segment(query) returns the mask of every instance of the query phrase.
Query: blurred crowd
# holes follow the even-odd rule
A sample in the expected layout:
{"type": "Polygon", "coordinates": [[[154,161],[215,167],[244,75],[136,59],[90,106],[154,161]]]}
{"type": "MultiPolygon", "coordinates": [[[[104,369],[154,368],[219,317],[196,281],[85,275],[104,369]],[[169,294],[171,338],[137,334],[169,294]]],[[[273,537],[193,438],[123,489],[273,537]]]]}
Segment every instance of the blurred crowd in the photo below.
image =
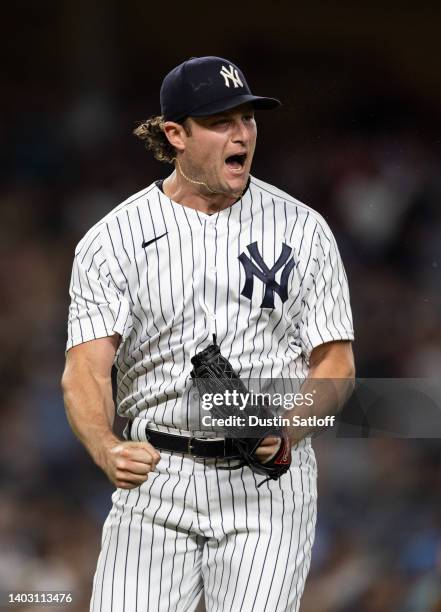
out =
{"type": "MultiPolygon", "coordinates": [[[[1,488],[0,521],[0,590],[62,590],[74,593],[73,612],[86,611],[100,540],[101,525],[110,507],[111,487],[72,435],[65,418],[59,384],[64,362],[68,290],[74,247],[88,228],[118,203],[169,171],[153,160],[130,135],[136,120],[144,119],[134,102],[89,92],[71,99],[49,89],[41,101],[30,88],[25,106],[19,90],[9,103],[18,109],[2,124],[3,140],[0,193],[2,220],[0,227],[1,340],[0,369],[3,379],[0,439],[1,488]]],[[[343,127],[336,121],[316,139],[300,132],[298,138],[262,132],[253,174],[291,193],[323,214],[335,233],[349,279],[356,334],[355,350],[358,377],[439,377],[441,366],[441,149],[428,131],[412,129],[400,122],[391,130],[380,121],[343,127]]],[[[319,468],[319,516],[312,564],[301,612],[441,612],[441,455],[438,440],[319,440],[315,442],[319,468]]]]}

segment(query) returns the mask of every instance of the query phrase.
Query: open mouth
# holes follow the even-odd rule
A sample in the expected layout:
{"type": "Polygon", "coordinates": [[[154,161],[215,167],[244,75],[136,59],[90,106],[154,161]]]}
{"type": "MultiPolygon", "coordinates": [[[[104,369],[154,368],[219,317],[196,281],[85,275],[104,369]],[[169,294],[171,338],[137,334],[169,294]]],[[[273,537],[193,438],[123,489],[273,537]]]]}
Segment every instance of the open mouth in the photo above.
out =
{"type": "Polygon", "coordinates": [[[240,171],[243,167],[245,163],[247,155],[245,154],[241,154],[239,155],[233,155],[226,158],[225,162],[228,167],[232,170],[240,171]]]}

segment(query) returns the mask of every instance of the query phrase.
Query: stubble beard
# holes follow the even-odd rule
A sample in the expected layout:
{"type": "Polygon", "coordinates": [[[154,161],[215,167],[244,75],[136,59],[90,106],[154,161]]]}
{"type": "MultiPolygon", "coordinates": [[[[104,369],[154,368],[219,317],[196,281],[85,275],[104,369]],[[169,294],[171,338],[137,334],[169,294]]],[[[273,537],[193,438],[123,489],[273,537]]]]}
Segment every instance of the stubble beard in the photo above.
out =
{"type": "Polygon", "coordinates": [[[215,181],[210,179],[212,178],[205,175],[203,170],[190,163],[182,164],[177,157],[176,160],[176,164],[177,170],[186,181],[193,185],[202,187],[207,191],[209,195],[221,195],[232,198],[239,198],[243,195],[244,187],[240,190],[236,191],[226,188],[224,189],[219,180],[215,181]]]}

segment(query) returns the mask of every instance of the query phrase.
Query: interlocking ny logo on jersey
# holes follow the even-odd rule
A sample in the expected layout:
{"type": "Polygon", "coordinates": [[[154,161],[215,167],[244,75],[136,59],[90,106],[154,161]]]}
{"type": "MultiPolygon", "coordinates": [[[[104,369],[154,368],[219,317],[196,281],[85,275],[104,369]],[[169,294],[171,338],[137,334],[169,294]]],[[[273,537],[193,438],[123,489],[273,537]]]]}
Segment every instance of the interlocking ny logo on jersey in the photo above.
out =
{"type": "Polygon", "coordinates": [[[258,249],[257,241],[247,246],[247,248],[254,262],[243,252],[237,257],[245,269],[246,280],[241,295],[251,300],[254,287],[254,276],[260,279],[265,285],[265,291],[263,300],[260,306],[262,308],[274,308],[274,292],[278,294],[283,303],[288,299],[288,281],[289,275],[294,267],[294,258],[289,259],[293,248],[282,242],[282,252],[275,264],[271,269],[266,265],[258,249]],[[284,266],[282,273],[280,284],[275,281],[275,274],[284,266]]]}
{"type": "Polygon", "coordinates": [[[243,87],[243,83],[239,77],[238,70],[229,63],[229,70],[223,65],[219,73],[224,77],[226,87],[230,87],[230,79],[235,88],[243,87]]]}

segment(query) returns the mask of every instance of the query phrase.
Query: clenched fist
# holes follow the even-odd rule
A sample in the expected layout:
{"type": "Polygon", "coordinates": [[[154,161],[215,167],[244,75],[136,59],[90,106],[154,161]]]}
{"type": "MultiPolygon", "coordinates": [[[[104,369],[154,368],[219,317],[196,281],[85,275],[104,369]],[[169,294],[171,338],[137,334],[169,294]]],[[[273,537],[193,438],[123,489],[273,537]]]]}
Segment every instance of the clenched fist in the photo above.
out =
{"type": "Polygon", "coordinates": [[[102,468],[110,480],[116,487],[124,489],[130,489],[139,486],[148,479],[148,474],[154,470],[160,459],[160,454],[152,445],[147,442],[125,441],[119,441],[117,444],[106,447],[103,452],[99,463],[102,468]]]}

